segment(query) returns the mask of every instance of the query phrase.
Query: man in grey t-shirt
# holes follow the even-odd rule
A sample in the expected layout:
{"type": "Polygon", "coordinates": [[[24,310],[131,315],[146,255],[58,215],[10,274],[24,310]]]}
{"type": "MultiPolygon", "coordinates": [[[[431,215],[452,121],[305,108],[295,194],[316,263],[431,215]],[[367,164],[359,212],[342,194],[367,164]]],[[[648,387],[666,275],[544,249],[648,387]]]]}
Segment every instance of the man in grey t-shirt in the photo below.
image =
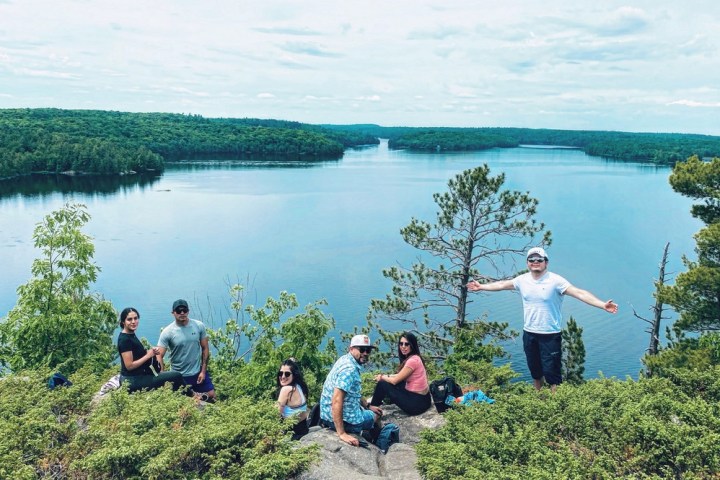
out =
{"type": "Polygon", "coordinates": [[[529,272],[511,279],[482,284],[474,280],[466,284],[469,291],[487,291],[518,290],[522,298],[524,314],[523,344],[528,366],[536,389],[540,390],[545,381],[549,383],[553,392],[561,381],[561,360],[562,356],[561,345],[561,307],[564,296],[569,295],[588,304],[614,314],[618,311],[618,305],[611,300],[604,302],[588,291],[573,286],[566,279],[547,270],[548,258],[544,248],[534,247],[529,250],[526,257],[529,272]]]}
{"type": "Polygon", "coordinates": [[[209,344],[205,327],[202,322],[189,318],[189,307],[187,302],[181,298],[173,302],[172,311],[175,321],[162,330],[158,343],[159,354],[161,359],[168,350],[172,370],[180,372],[186,384],[202,399],[211,402],[215,400],[215,389],[207,369],[207,365],[209,358],[209,344]]]}

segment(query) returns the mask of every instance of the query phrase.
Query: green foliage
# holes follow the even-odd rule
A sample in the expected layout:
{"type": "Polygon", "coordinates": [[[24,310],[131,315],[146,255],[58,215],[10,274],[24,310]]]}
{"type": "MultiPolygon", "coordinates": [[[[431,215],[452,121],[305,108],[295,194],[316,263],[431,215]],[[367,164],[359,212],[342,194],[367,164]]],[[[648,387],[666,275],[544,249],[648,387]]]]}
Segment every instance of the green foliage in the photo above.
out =
{"type": "Polygon", "coordinates": [[[677,275],[675,285],[664,285],[659,288],[658,298],[674,308],[680,315],[674,327],[679,329],[698,332],[713,330],[720,330],[720,270],[720,223],[712,223],[695,234],[696,244],[697,261],[692,261],[684,256],[683,261],[688,270],[677,275]]]}
{"type": "Polygon", "coordinates": [[[702,372],[720,366],[720,332],[705,333],[694,337],[687,337],[677,328],[674,335],[668,330],[668,337],[669,343],[667,347],[660,349],[656,355],[645,355],[642,360],[649,374],[653,376],[674,377],[678,371],[686,372],[693,371],[702,372]]]}
{"type": "Polygon", "coordinates": [[[199,410],[192,399],[180,395],[166,388],[138,394],[129,394],[124,390],[116,391],[89,416],[87,429],[79,433],[68,451],[76,459],[70,466],[71,472],[97,478],[149,479],[184,478],[283,479],[297,473],[314,458],[313,447],[295,448],[286,435],[289,426],[278,421],[277,409],[271,402],[248,398],[232,399],[199,410]]]}
{"type": "Polygon", "coordinates": [[[511,256],[524,253],[528,246],[550,242],[550,232],[544,232],[544,225],[534,219],[538,202],[526,193],[501,189],[505,179],[504,175],[491,176],[489,166],[483,166],[464,171],[448,182],[448,192],[433,195],[438,208],[435,224],[413,218],[410,224],[400,230],[405,242],[419,251],[427,253],[426,260],[420,259],[409,268],[393,267],[383,271],[383,275],[393,282],[392,292],[383,299],[372,299],[368,321],[371,326],[378,329],[383,338],[396,338],[396,332],[386,332],[380,325],[381,319],[399,322],[404,329],[418,334],[424,352],[435,358],[444,359],[452,352],[465,361],[489,361],[502,354],[502,350],[494,341],[512,337],[513,333],[506,331],[508,324],[487,321],[484,317],[470,319],[467,313],[468,293],[466,285],[471,277],[486,282],[508,274],[498,270],[498,266],[507,264],[511,256]]]}
{"type": "Polygon", "coordinates": [[[698,332],[720,330],[720,244],[720,192],[717,187],[720,183],[720,158],[715,158],[710,162],[703,162],[696,155],[683,162],[676,165],[669,179],[673,189],[686,196],[703,201],[692,206],[692,215],[704,221],[708,225],[695,235],[697,260],[693,262],[685,256],[682,260],[688,270],[678,275],[674,285],[664,285],[658,288],[657,299],[671,306],[679,313],[679,318],[675,325],[675,329],[698,332]]]}
{"type": "Polygon", "coordinates": [[[491,396],[500,391],[508,391],[511,387],[511,380],[518,377],[520,375],[511,368],[510,364],[505,364],[498,366],[494,366],[491,362],[459,360],[451,355],[443,366],[446,374],[452,376],[461,387],[473,390],[479,389],[491,396]]]}
{"type": "Polygon", "coordinates": [[[91,285],[96,279],[100,268],[93,263],[94,248],[91,239],[80,230],[90,218],[84,206],[79,204],[68,204],[59,210],[52,212],[35,228],[33,236],[35,246],[41,250],[41,257],[33,262],[31,270],[33,277],[28,283],[19,287],[17,304],[9,313],[7,318],[0,326],[0,362],[15,371],[28,368],[47,367],[51,368],[62,367],[65,372],[72,372],[84,364],[100,370],[108,366],[115,355],[111,335],[116,326],[115,313],[111,303],[88,291],[91,285]]]}
{"type": "Polygon", "coordinates": [[[0,478],[14,479],[63,478],[70,460],[66,453],[67,446],[82,427],[84,418],[89,412],[90,399],[99,386],[97,379],[89,370],[81,370],[68,378],[74,383],[71,387],[64,387],[48,390],[46,383],[50,375],[48,370],[20,372],[0,378],[0,478]]]}
{"type": "Polygon", "coordinates": [[[0,478],[26,479],[45,478],[144,479],[217,479],[284,479],[298,473],[318,456],[315,447],[299,447],[289,440],[287,430],[292,426],[278,421],[277,409],[271,402],[248,398],[230,400],[200,409],[192,399],[167,389],[130,394],[124,389],[113,392],[93,409],[90,398],[103,381],[86,369],[71,376],[72,386],[48,390],[46,384],[48,372],[25,372],[0,378],[0,478]]]}
{"type": "Polygon", "coordinates": [[[410,131],[396,139],[392,139],[389,143],[389,148],[433,151],[459,151],[482,150],[497,147],[518,147],[517,142],[508,137],[491,133],[484,129],[439,129],[424,130],[420,129],[410,131]]]}
{"type": "Polygon", "coordinates": [[[720,451],[716,447],[720,434],[717,403],[691,396],[666,379],[644,379],[638,382],[599,379],[577,386],[563,384],[554,395],[538,394],[527,387],[525,393],[498,395],[494,405],[482,404],[452,411],[446,415],[448,422],[442,429],[423,431],[423,439],[417,447],[419,468],[426,479],[463,478],[473,479],[638,478],[716,478],[720,471],[720,451]]]}
{"type": "Polygon", "coordinates": [[[403,127],[377,127],[365,126],[364,130],[381,137],[390,139],[389,148],[403,148],[426,151],[454,151],[477,150],[496,147],[504,148],[522,145],[543,145],[573,147],[584,150],[587,154],[630,161],[641,161],[659,164],[673,164],[694,155],[708,157],[720,155],[720,137],[688,134],[649,133],[513,128],[443,128],[423,129],[403,127]]]}
{"type": "Polygon", "coordinates": [[[295,295],[282,291],[277,299],[269,297],[262,308],[244,304],[243,286],[235,285],[230,288],[231,308],[235,317],[227,320],[225,326],[217,330],[209,329],[209,341],[217,353],[211,357],[211,370],[220,398],[237,398],[245,394],[255,398],[274,399],[277,371],[282,362],[290,357],[295,358],[301,367],[310,391],[310,399],[317,399],[326,375],[336,356],[335,342],[330,339],[322,346],[327,334],[334,326],[334,321],[319,308],[327,303],[320,301],[307,305],[302,312],[288,316],[292,311],[296,311],[299,306],[295,295]]]}
{"type": "Polygon", "coordinates": [[[257,156],[272,156],[282,159],[338,159],[346,146],[371,143],[367,137],[358,133],[328,130],[320,127],[292,122],[250,119],[207,119],[197,115],[46,109],[0,109],[0,178],[37,172],[58,173],[68,171],[105,174],[136,172],[161,171],[164,167],[164,160],[183,159],[204,156],[242,158],[257,156]]]}
{"type": "Polygon", "coordinates": [[[562,371],[564,380],[569,383],[576,384],[584,383],[585,346],[582,337],[583,330],[571,315],[567,323],[567,327],[562,330],[562,341],[563,345],[562,354],[562,371]]]}
{"type": "Polygon", "coordinates": [[[669,179],[670,184],[675,191],[690,198],[701,200],[702,204],[693,205],[691,211],[693,216],[697,217],[707,224],[717,223],[720,219],[720,192],[718,188],[720,184],[720,158],[715,158],[709,162],[703,161],[696,155],[676,164],[669,179]]]}

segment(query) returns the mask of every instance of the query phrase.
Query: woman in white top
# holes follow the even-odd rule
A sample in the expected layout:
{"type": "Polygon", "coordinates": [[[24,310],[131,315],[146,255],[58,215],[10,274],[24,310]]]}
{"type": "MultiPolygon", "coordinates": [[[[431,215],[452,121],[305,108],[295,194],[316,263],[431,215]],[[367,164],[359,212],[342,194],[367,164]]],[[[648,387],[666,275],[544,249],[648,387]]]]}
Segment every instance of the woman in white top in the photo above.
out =
{"type": "Polygon", "coordinates": [[[293,416],[296,423],[293,428],[293,434],[292,439],[297,440],[308,433],[307,417],[308,413],[307,408],[307,401],[308,389],[303,377],[302,373],[295,359],[289,358],[283,362],[278,372],[277,378],[278,396],[277,402],[280,414],[285,419],[293,416]]]}

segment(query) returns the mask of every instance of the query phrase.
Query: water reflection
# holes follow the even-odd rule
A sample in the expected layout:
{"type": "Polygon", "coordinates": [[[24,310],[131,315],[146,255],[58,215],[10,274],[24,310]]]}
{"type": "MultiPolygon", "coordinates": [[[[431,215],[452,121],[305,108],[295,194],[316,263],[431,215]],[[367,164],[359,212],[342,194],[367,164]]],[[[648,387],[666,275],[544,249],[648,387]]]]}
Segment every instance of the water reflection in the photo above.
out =
{"type": "Polygon", "coordinates": [[[171,170],[194,171],[211,170],[255,169],[253,168],[266,169],[280,168],[284,169],[293,168],[310,168],[321,167],[337,163],[340,159],[311,159],[301,156],[290,158],[286,156],[274,158],[265,156],[256,158],[212,158],[200,159],[196,158],[184,160],[165,162],[165,170],[171,170]]]}
{"type": "Polygon", "coordinates": [[[133,190],[137,188],[143,189],[152,186],[160,179],[161,174],[107,175],[77,175],[79,176],[44,174],[33,174],[28,176],[17,177],[0,181],[0,199],[15,197],[42,197],[57,193],[86,193],[104,195],[112,195],[121,191],[133,190]]]}

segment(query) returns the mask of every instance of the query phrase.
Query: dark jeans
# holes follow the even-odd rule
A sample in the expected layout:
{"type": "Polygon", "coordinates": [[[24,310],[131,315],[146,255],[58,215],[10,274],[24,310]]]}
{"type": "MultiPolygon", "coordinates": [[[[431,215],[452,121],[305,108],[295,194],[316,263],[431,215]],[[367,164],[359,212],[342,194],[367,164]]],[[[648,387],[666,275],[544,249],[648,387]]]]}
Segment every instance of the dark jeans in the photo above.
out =
{"type": "Polygon", "coordinates": [[[544,376],[546,382],[551,385],[558,385],[562,383],[561,368],[562,357],[561,348],[561,344],[562,340],[561,333],[541,334],[523,331],[523,345],[526,356],[527,364],[533,379],[538,380],[544,376]]]}
{"type": "Polygon", "coordinates": [[[292,440],[298,440],[308,433],[309,429],[308,424],[306,418],[297,422],[293,427],[293,431],[292,440]]]}
{"type": "Polygon", "coordinates": [[[154,375],[121,376],[121,382],[127,382],[129,385],[129,391],[132,392],[145,389],[149,390],[162,387],[166,383],[171,383],[174,391],[181,389],[185,386],[182,375],[178,372],[174,371],[163,371],[156,376],[154,375]]]}
{"type": "Polygon", "coordinates": [[[431,405],[431,397],[430,393],[422,394],[411,392],[405,389],[405,381],[395,385],[385,381],[381,380],[377,382],[372,398],[371,405],[376,406],[380,406],[385,398],[389,398],[391,402],[395,404],[406,413],[410,415],[417,415],[426,411],[431,405]]]}

